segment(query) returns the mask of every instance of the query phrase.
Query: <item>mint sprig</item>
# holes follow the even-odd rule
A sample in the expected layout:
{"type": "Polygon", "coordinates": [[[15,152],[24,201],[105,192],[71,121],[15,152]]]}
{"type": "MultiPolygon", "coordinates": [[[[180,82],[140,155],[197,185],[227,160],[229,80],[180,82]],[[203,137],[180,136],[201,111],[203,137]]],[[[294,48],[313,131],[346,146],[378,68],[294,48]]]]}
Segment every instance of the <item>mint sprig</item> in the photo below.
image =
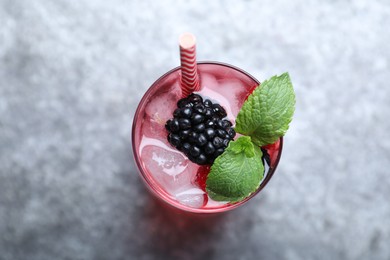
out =
{"type": "Polygon", "coordinates": [[[235,202],[242,200],[257,189],[263,176],[264,167],[261,159],[262,155],[261,149],[253,144],[250,137],[246,136],[242,136],[235,141],[231,141],[224,153],[215,160],[212,166],[206,182],[206,190],[208,194],[213,200],[235,202]]]}
{"type": "Polygon", "coordinates": [[[294,113],[295,107],[295,95],[291,81],[288,72],[279,76],[275,76],[264,82],[258,87],[254,91],[248,98],[243,105],[237,116],[235,130],[244,136],[239,137],[236,141],[231,141],[223,154],[216,158],[212,166],[206,182],[206,190],[208,194],[213,200],[220,201],[238,202],[244,199],[257,190],[263,177],[264,170],[264,166],[261,158],[262,154],[260,147],[269,144],[275,143],[279,138],[285,134],[288,129],[294,113]]]}
{"type": "Polygon", "coordinates": [[[252,140],[256,145],[261,146],[273,143],[286,133],[293,116],[295,107],[295,96],[292,84],[288,73],[285,73],[279,76],[274,76],[264,82],[257,88],[254,91],[243,105],[237,116],[235,131],[241,134],[251,136],[252,140]]]}

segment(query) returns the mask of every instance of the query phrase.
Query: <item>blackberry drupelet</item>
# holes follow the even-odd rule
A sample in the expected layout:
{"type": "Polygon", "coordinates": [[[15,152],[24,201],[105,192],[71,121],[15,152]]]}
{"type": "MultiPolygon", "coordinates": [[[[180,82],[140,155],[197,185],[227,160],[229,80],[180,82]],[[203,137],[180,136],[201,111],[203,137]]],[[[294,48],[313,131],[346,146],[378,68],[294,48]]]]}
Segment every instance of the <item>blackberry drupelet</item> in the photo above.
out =
{"type": "Polygon", "coordinates": [[[220,105],[208,99],[204,100],[199,94],[190,94],[188,97],[181,99],[177,102],[177,108],[173,114],[173,118],[168,120],[165,126],[168,132],[168,139],[169,143],[181,151],[193,162],[202,165],[212,164],[216,158],[223,153],[228,144],[235,136],[235,132],[230,121],[224,118],[228,115],[224,108],[220,105]]]}

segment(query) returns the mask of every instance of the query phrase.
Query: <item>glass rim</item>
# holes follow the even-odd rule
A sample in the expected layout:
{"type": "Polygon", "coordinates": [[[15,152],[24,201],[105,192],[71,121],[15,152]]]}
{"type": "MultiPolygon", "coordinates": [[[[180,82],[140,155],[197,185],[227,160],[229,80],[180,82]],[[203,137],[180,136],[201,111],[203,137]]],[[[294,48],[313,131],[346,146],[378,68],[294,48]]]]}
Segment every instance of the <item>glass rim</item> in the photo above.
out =
{"type": "MultiPolygon", "coordinates": [[[[160,81],[170,74],[180,70],[181,66],[178,66],[165,73],[156,80],[153,83],[144,94],[139,102],[133,117],[132,132],[132,150],[135,163],[136,161],[137,170],[148,190],[152,192],[154,196],[173,207],[187,212],[201,214],[210,214],[230,211],[239,207],[246,203],[260,192],[268,183],[274,174],[279,163],[283,149],[283,137],[279,137],[279,151],[275,160],[275,167],[269,167],[268,171],[265,175],[264,179],[262,180],[258,189],[242,201],[219,208],[194,208],[181,204],[170,197],[172,196],[145,175],[144,170],[142,166],[140,157],[135,146],[135,131],[137,123],[137,120],[133,120],[140,114],[141,106],[147,99],[150,93],[160,81]]],[[[246,71],[228,63],[212,61],[198,61],[197,65],[214,65],[228,67],[244,74],[250,78],[258,84],[262,84],[258,80],[246,71]]]]}

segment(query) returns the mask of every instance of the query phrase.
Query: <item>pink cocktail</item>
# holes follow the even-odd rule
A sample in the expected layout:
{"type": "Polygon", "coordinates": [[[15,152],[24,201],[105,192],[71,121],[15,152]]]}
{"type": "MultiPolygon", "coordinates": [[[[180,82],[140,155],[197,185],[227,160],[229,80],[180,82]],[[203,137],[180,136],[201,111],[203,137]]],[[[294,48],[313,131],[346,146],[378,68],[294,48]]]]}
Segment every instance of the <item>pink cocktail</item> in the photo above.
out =
{"type": "MultiPolygon", "coordinates": [[[[180,66],[170,71],[158,79],[149,89],[141,100],[134,117],[132,133],[132,143],[134,157],[141,176],[147,186],[156,196],[174,207],[190,212],[201,213],[211,213],[222,212],[233,209],[245,203],[263,189],[272,176],[278,164],[282,150],[283,139],[281,138],[274,144],[262,148],[269,156],[269,160],[264,160],[265,166],[264,177],[257,191],[242,201],[235,203],[213,201],[207,194],[205,190],[205,179],[210,166],[203,166],[193,163],[181,152],[173,147],[167,140],[168,133],[164,125],[171,117],[178,101],[182,96],[180,81],[181,75],[180,66]]],[[[234,125],[237,114],[248,96],[259,84],[257,80],[244,71],[230,65],[216,62],[198,62],[198,69],[200,88],[196,93],[220,104],[227,111],[227,117],[234,125]]]]}

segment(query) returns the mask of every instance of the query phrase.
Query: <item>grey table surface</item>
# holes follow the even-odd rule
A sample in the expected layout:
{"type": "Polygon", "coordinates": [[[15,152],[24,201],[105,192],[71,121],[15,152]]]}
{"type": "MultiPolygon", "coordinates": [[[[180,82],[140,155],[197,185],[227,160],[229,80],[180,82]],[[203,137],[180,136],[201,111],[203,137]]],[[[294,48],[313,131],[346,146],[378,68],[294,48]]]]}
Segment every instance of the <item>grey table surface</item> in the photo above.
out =
{"type": "Polygon", "coordinates": [[[390,16],[389,0],[323,1],[286,0],[244,1],[103,1],[42,1],[0,0],[0,259],[250,259],[390,259],[390,16]],[[209,217],[184,214],[162,204],[150,195],[139,178],[132,156],[130,135],[133,117],[137,104],[145,91],[160,75],[179,64],[177,38],[185,30],[197,35],[198,60],[215,60],[233,64],[248,71],[261,81],[273,75],[288,71],[293,81],[297,97],[295,118],[285,139],[284,153],[277,173],[263,192],[244,206],[229,213],[209,217]]]}

